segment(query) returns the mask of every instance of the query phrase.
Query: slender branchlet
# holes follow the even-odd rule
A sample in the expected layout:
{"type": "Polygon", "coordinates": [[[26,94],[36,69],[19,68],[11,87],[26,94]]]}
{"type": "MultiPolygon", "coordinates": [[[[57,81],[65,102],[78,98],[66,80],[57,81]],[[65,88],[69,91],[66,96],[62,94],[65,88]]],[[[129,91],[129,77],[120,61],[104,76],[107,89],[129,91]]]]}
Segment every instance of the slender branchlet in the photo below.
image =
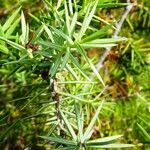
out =
{"type": "MultiPolygon", "coordinates": [[[[116,38],[121,30],[122,27],[124,22],[128,15],[131,10],[135,4],[130,2],[130,0],[127,0],[128,5],[127,6],[124,13],[123,14],[119,22],[117,23],[116,24],[116,29],[113,34],[112,37],[116,38]]],[[[96,66],[97,71],[99,72],[100,70],[103,66],[103,64],[109,53],[109,51],[113,48],[111,47],[107,47],[104,52],[96,66]]],[[[91,77],[92,81],[95,76],[95,74],[92,74],[91,77]]]]}

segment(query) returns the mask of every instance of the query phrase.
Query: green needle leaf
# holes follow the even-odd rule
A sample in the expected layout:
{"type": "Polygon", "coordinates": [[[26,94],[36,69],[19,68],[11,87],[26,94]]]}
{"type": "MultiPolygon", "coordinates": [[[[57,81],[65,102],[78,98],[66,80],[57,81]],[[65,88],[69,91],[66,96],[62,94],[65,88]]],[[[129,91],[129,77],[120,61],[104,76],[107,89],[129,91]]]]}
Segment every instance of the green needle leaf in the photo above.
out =
{"type": "Polygon", "coordinates": [[[81,142],[85,142],[88,138],[89,139],[91,135],[91,132],[96,121],[96,119],[97,119],[100,112],[103,106],[104,102],[105,101],[102,101],[97,109],[97,111],[96,111],[94,116],[91,121],[86,130],[83,137],[83,141],[81,142]]]}
{"type": "Polygon", "coordinates": [[[84,21],[83,21],[81,29],[78,35],[78,37],[76,41],[80,41],[81,39],[84,35],[87,29],[88,28],[91,21],[96,10],[97,4],[98,4],[98,0],[97,0],[94,2],[94,6],[93,6],[90,4],[88,8],[87,13],[85,15],[84,21]],[[91,6],[92,8],[91,12],[90,13],[91,6]]]}
{"type": "Polygon", "coordinates": [[[10,27],[13,22],[14,20],[15,22],[15,19],[17,16],[21,8],[22,7],[19,8],[14,12],[13,13],[5,23],[2,28],[4,32],[9,28],[10,28],[10,27]]]}
{"type": "Polygon", "coordinates": [[[134,145],[130,144],[108,144],[104,145],[96,145],[88,146],[86,147],[99,148],[111,148],[109,149],[116,148],[125,148],[134,147],[134,145]]]}
{"type": "Polygon", "coordinates": [[[89,59],[86,54],[83,48],[77,43],[75,43],[75,44],[77,48],[77,49],[80,53],[85,59],[89,64],[91,68],[96,75],[98,79],[99,79],[103,86],[105,86],[104,82],[103,81],[103,80],[100,75],[96,69],[94,65],[89,59]]]}
{"type": "Polygon", "coordinates": [[[62,117],[62,118],[64,121],[67,127],[69,132],[70,132],[71,135],[75,142],[77,139],[77,137],[69,121],[61,110],[60,109],[60,113],[62,117]]]}
{"type": "Polygon", "coordinates": [[[62,138],[58,137],[51,137],[43,136],[39,136],[40,138],[51,141],[62,144],[68,145],[72,145],[76,146],[78,144],[74,141],[70,140],[66,140],[62,138]]]}
{"type": "Polygon", "coordinates": [[[107,144],[114,141],[114,140],[118,140],[117,139],[122,137],[122,135],[115,135],[117,136],[113,136],[101,138],[94,140],[87,141],[86,144],[89,145],[100,144],[98,145],[102,144],[105,145],[103,144],[107,144]]]}
{"type": "Polygon", "coordinates": [[[13,47],[19,50],[24,50],[26,49],[22,46],[16,43],[9,40],[5,38],[0,36],[0,40],[3,40],[4,41],[13,47]]]}

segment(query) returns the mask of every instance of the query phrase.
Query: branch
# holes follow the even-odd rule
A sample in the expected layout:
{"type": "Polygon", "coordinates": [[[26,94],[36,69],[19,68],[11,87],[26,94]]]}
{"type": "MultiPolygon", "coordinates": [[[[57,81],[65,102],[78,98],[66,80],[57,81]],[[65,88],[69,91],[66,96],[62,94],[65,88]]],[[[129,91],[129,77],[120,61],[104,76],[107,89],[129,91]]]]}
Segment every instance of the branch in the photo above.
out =
{"type": "MultiPolygon", "coordinates": [[[[125,11],[119,23],[117,23],[116,27],[116,31],[114,33],[112,37],[117,37],[119,33],[126,18],[129,13],[134,5],[135,4],[129,3],[129,5],[127,6],[125,11]]],[[[107,47],[105,50],[105,51],[101,58],[96,66],[97,71],[100,71],[101,67],[102,68],[104,60],[105,60],[108,54],[112,47],[107,47]]]]}
{"type": "MultiPolygon", "coordinates": [[[[127,0],[128,5],[127,6],[124,13],[123,13],[122,17],[118,23],[116,25],[116,29],[112,36],[113,37],[117,37],[121,29],[126,18],[133,7],[133,6],[137,5],[135,3],[131,3],[130,0],[127,0]]],[[[97,71],[99,72],[103,66],[103,64],[109,53],[112,48],[113,47],[107,47],[106,49],[105,47],[105,52],[104,52],[96,66],[97,71]]],[[[84,89],[86,92],[89,87],[89,85],[85,85],[83,89],[84,89]]],[[[95,75],[93,72],[92,75],[90,77],[91,81],[94,79],[95,75]]]]}
{"type": "MultiPolygon", "coordinates": [[[[122,16],[121,20],[116,24],[116,29],[112,36],[113,37],[117,37],[121,29],[126,18],[131,10],[135,4],[134,3],[130,3],[130,2],[131,1],[127,0],[128,6],[127,6],[125,11],[123,15],[122,16]]],[[[97,71],[99,72],[102,67],[103,67],[103,63],[108,55],[110,50],[113,48],[111,47],[107,47],[105,50],[105,51],[99,61],[96,66],[97,71]]],[[[91,79],[92,81],[95,76],[95,74],[93,74],[91,75],[91,79]]]]}

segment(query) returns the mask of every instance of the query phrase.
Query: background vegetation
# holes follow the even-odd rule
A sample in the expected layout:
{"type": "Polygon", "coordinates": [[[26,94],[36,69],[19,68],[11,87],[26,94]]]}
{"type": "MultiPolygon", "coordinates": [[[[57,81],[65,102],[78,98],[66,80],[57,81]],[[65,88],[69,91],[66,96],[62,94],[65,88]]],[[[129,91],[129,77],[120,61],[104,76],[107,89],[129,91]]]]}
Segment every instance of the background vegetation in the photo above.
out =
{"type": "Polygon", "coordinates": [[[56,1],[50,0],[40,0],[34,1],[24,0],[0,1],[0,148],[13,150],[20,149],[69,149],[78,149],[82,150],[87,149],[99,149],[114,148],[119,149],[123,148],[130,149],[149,150],[150,145],[150,104],[149,100],[150,80],[150,45],[149,41],[150,37],[150,3],[148,0],[134,1],[113,0],[95,1],[85,0],[81,1],[75,0],[60,0],[56,1]],[[128,5],[133,7],[126,17],[117,35],[115,33],[119,27],[117,25],[124,16],[128,9],[128,5]],[[103,55],[108,51],[106,57],[103,55]]]}

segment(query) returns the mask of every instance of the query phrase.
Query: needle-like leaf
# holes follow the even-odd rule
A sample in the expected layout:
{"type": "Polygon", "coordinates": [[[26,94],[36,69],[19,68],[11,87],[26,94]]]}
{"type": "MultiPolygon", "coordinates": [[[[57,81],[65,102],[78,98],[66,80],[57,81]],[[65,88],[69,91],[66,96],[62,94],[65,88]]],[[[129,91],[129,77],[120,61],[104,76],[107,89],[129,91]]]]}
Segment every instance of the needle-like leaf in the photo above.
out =
{"type": "Polygon", "coordinates": [[[90,138],[89,134],[90,134],[96,121],[96,119],[97,119],[100,112],[103,106],[104,102],[105,101],[102,101],[96,111],[94,116],[91,121],[86,130],[83,137],[83,141],[81,142],[84,142],[88,139],[86,138],[90,138]]]}
{"type": "Polygon", "coordinates": [[[102,149],[100,148],[108,148],[106,149],[111,148],[109,149],[116,148],[114,149],[118,148],[120,149],[121,148],[127,148],[134,147],[134,145],[130,144],[108,144],[104,145],[96,145],[86,146],[88,147],[95,148],[99,149],[98,148],[102,149]]]}
{"type": "Polygon", "coordinates": [[[85,59],[87,62],[87,64],[88,62],[90,66],[93,71],[96,75],[97,77],[103,85],[104,87],[105,85],[100,75],[96,69],[94,65],[89,59],[86,54],[83,48],[77,43],[75,43],[75,44],[77,48],[77,49],[80,53],[85,59]]]}
{"type": "Polygon", "coordinates": [[[0,36],[0,40],[2,40],[6,42],[13,47],[19,50],[24,50],[26,49],[22,46],[16,43],[9,40],[5,38],[0,36]]]}
{"type": "Polygon", "coordinates": [[[94,140],[87,141],[86,144],[88,145],[92,145],[97,144],[102,145],[107,144],[114,141],[114,140],[118,140],[117,139],[122,137],[122,135],[117,135],[115,136],[105,137],[94,140]]]}
{"type": "Polygon", "coordinates": [[[2,28],[4,32],[9,28],[10,28],[11,24],[15,21],[15,19],[17,16],[21,8],[21,7],[17,9],[9,18],[5,23],[2,28]]]}
{"type": "Polygon", "coordinates": [[[63,111],[60,110],[60,115],[61,113],[62,118],[64,121],[67,127],[69,132],[70,132],[71,135],[75,142],[77,139],[77,137],[69,121],[64,114],[63,111]]]}
{"type": "Polygon", "coordinates": [[[62,144],[68,145],[72,145],[76,146],[78,144],[74,141],[70,140],[66,140],[60,137],[51,137],[43,136],[39,136],[40,138],[51,141],[62,144]]]}
{"type": "Polygon", "coordinates": [[[90,4],[85,15],[84,20],[82,24],[82,26],[79,33],[77,39],[75,40],[79,42],[84,35],[92,19],[96,9],[98,2],[98,0],[97,0],[94,2],[94,6],[91,5],[91,2],[90,4]]]}

